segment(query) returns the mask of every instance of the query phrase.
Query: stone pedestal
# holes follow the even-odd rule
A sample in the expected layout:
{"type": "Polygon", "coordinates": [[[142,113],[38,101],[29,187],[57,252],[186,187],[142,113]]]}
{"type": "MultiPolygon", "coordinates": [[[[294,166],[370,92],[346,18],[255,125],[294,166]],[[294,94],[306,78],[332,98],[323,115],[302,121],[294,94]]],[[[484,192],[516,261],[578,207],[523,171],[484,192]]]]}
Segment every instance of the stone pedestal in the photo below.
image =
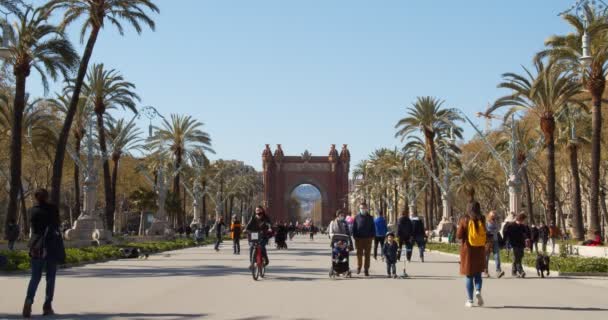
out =
{"type": "Polygon", "coordinates": [[[437,227],[435,231],[435,232],[438,236],[441,235],[445,237],[447,237],[449,232],[452,230],[454,224],[453,223],[449,218],[444,217],[437,227]]]}
{"type": "Polygon", "coordinates": [[[110,239],[110,234],[103,229],[103,223],[99,217],[87,215],[81,215],[74,223],[72,229],[67,230],[65,234],[66,240],[74,241],[91,240],[98,240],[98,241],[110,239]]]}
{"type": "Polygon", "coordinates": [[[162,220],[156,219],[155,220],[146,231],[146,235],[149,236],[169,236],[174,234],[173,230],[170,228],[168,222],[162,220]]]}

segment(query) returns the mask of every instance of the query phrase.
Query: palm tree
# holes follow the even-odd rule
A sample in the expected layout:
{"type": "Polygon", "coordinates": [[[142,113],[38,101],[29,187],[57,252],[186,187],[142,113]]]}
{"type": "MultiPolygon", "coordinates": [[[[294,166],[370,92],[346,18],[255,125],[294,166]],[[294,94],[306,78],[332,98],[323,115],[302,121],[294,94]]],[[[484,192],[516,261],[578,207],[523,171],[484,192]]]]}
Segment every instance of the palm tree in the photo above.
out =
{"type": "Polygon", "coordinates": [[[51,11],[58,10],[63,10],[64,14],[61,27],[65,28],[70,24],[83,18],[84,22],[81,31],[81,42],[83,42],[86,32],[90,29],[89,35],[75,80],[70,103],[59,138],[53,167],[51,201],[59,204],[63,165],[66,147],[72,124],[76,112],[88,67],[99,33],[104,26],[105,22],[109,22],[116,27],[119,33],[123,36],[124,28],[121,21],[127,21],[139,35],[142,31],[142,24],[147,26],[153,30],[155,29],[155,22],[145,13],[146,9],[158,14],[159,10],[152,0],[51,0],[46,5],[51,11]]]}
{"type": "MultiPolygon", "coordinates": [[[[158,128],[155,134],[150,139],[150,146],[155,149],[164,153],[169,151],[173,158],[175,167],[178,171],[175,175],[173,185],[173,192],[178,200],[180,193],[180,171],[185,160],[189,159],[192,153],[196,150],[213,153],[211,146],[211,139],[207,133],[201,130],[203,124],[190,116],[183,116],[172,113],[170,122],[164,118],[162,128],[158,128]],[[169,150],[164,149],[166,144],[169,150]]],[[[178,215],[178,221],[179,227],[183,225],[182,215],[178,215]]]]}
{"type": "Polygon", "coordinates": [[[127,81],[114,69],[109,70],[105,69],[103,64],[94,64],[87,76],[87,82],[85,83],[83,92],[93,100],[94,111],[96,115],[98,135],[101,153],[103,158],[103,174],[104,178],[105,206],[106,221],[108,230],[113,230],[113,225],[115,205],[115,199],[112,184],[108,155],[104,119],[107,110],[119,107],[130,110],[137,114],[136,103],[140,100],[138,95],[134,92],[135,86],[133,83],[127,81]]]}
{"type": "MultiPolygon", "coordinates": [[[[428,97],[418,97],[416,102],[407,110],[407,116],[399,120],[395,127],[398,130],[394,137],[400,137],[402,141],[406,140],[411,134],[420,133],[424,136],[425,154],[426,160],[430,163],[431,169],[436,176],[439,176],[439,169],[437,165],[437,157],[435,139],[440,131],[446,132],[452,130],[457,137],[461,138],[461,130],[454,122],[462,120],[456,109],[443,108],[444,101],[437,98],[426,96],[428,97]]],[[[431,204],[436,202],[435,194],[439,195],[438,188],[431,187],[431,204]]],[[[435,184],[429,176],[429,182],[431,186],[435,184]]],[[[433,209],[431,209],[430,215],[433,216],[433,209]]],[[[433,208],[433,205],[429,206],[433,208]]]]}
{"type": "MultiPolygon", "coordinates": [[[[71,129],[73,141],[74,152],[76,156],[80,155],[82,141],[86,135],[87,125],[92,109],[89,103],[87,104],[86,98],[80,97],[74,119],[74,123],[71,129]]],[[[80,215],[81,204],[80,199],[80,173],[83,168],[79,168],[78,162],[74,161],[74,194],[75,202],[73,210],[76,216],[80,215]]],[[[69,107],[70,100],[69,95],[66,94],[62,95],[57,95],[57,98],[49,101],[53,107],[63,114],[67,114],[69,107]]]]}
{"type": "MultiPolygon", "coordinates": [[[[26,105],[23,116],[23,128],[22,134],[26,139],[26,143],[22,145],[20,152],[22,156],[35,156],[46,155],[50,160],[50,150],[49,146],[53,145],[55,141],[55,137],[51,128],[55,124],[57,119],[49,109],[45,107],[43,99],[36,99],[30,102],[26,100],[26,105]]],[[[0,92],[0,140],[10,140],[12,136],[13,130],[12,118],[14,113],[14,98],[9,94],[0,92]]],[[[24,234],[29,232],[29,222],[25,205],[25,195],[22,181],[20,179],[19,184],[18,196],[21,203],[21,213],[19,217],[21,227],[24,234]]]]}
{"type": "Polygon", "coordinates": [[[455,191],[458,193],[463,193],[468,197],[467,201],[470,203],[475,201],[475,196],[477,191],[482,189],[489,190],[495,189],[497,184],[493,173],[487,170],[484,165],[477,162],[473,162],[465,164],[461,167],[459,175],[455,177],[454,181],[455,183],[455,191]]]}
{"type": "Polygon", "coordinates": [[[538,54],[539,59],[548,55],[551,59],[562,62],[568,65],[573,73],[585,70],[582,78],[586,89],[590,93],[592,101],[591,176],[590,191],[590,217],[588,235],[592,237],[596,231],[600,231],[600,211],[599,207],[601,146],[602,117],[601,113],[602,99],[606,84],[608,57],[608,17],[590,6],[585,6],[583,18],[573,14],[563,14],[563,18],[576,32],[561,36],[553,36],[546,40],[545,44],[548,48],[538,54]],[[583,42],[587,38],[589,52],[583,52],[583,42]],[[592,59],[582,59],[584,54],[589,54],[592,59]]]}
{"type": "Polygon", "coordinates": [[[127,123],[123,118],[116,121],[109,121],[107,125],[107,136],[112,142],[113,147],[111,157],[113,164],[113,168],[111,180],[113,198],[116,199],[117,189],[117,180],[118,176],[119,162],[122,156],[129,153],[130,150],[139,150],[143,148],[141,144],[142,140],[140,137],[142,133],[133,122],[127,123]]]}
{"type": "Polygon", "coordinates": [[[13,128],[10,145],[10,181],[9,200],[7,212],[8,221],[16,216],[17,200],[21,182],[22,162],[21,150],[22,146],[23,116],[26,103],[26,81],[30,74],[32,69],[36,70],[40,75],[45,92],[48,88],[47,73],[54,81],[60,75],[66,76],[77,60],[77,55],[72,46],[63,33],[55,26],[48,23],[49,12],[41,7],[33,9],[29,7],[24,12],[16,11],[17,20],[13,28],[5,19],[0,20],[2,27],[5,32],[3,36],[8,38],[9,57],[5,61],[12,67],[15,78],[14,108],[12,118],[13,128]]]}
{"type": "Polygon", "coordinates": [[[513,73],[507,73],[503,75],[504,81],[498,86],[513,91],[511,95],[500,98],[486,111],[486,116],[501,107],[511,107],[505,118],[520,110],[528,110],[540,120],[540,128],[543,133],[546,151],[547,163],[547,212],[551,222],[556,223],[556,184],[555,161],[555,114],[559,113],[567,104],[571,103],[581,105],[574,97],[581,92],[581,85],[575,78],[574,74],[564,69],[563,65],[551,62],[546,67],[540,59],[534,62],[536,75],[524,67],[525,75],[520,75],[513,73]]]}
{"type": "Polygon", "coordinates": [[[572,197],[571,201],[573,209],[572,218],[572,234],[574,239],[581,241],[585,240],[585,235],[583,221],[581,186],[578,162],[578,152],[579,148],[582,143],[590,143],[585,135],[577,135],[576,130],[577,123],[588,123],[587,115],[578,108],[568,104],[556,118],[558,125],[558,144],[562,145],[568,150],[570,169],[572,175],[571,186],[571,191],[572,197]]]}

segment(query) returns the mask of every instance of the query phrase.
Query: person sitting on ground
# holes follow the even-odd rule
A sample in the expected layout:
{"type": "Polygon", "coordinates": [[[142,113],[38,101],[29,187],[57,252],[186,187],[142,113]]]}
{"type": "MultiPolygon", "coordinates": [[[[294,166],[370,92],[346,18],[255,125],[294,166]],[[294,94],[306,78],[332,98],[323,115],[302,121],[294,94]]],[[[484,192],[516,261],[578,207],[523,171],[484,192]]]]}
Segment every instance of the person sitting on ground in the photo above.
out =
{"type": "Polygon", "coordinates": [[[386,243],[384,244],[382,252],[387,266],[387,272],[389,278],[394,277],[392,278],[397,278],[396,272],[396,268],[397,258],[399,248],[397,242],[395,241],[395,237],[394,233],[390,232],[386,234],[386,243]]]}
{"type": "Polygon", "coordinates": [[[601,237],[601,233],[598,231],[597,230],[594,234],[594,239],[585,241],[582,244],[585,246],[602,246],[603,244],[602,238],[601,237]]]}

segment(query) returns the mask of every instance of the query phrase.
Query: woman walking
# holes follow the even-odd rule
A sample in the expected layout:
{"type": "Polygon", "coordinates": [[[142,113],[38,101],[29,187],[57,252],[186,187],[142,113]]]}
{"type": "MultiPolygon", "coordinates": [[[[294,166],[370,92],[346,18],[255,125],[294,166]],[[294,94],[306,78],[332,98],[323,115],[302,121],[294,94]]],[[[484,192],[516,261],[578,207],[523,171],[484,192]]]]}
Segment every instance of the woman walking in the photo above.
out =
{"type": "Polygon", "coordinates": [[[496,275],[498,279],[504,276],[504,271],[502,271],[500,258],[501,236],[498,231],[499,227],[497,220],[496,211],[491,211],[487,216],[486,228],[487,230],[486,257],[486,262],[485,269],[486,277],[490,277],[489,272],[489,264],[490,258],[493,253],[494,257],[494,260],[496,268],[496,275]]]}
{"type": "Polygon", "coordinates": [[[473,302],[474,294],[477,301],[477,305],[481,307],[485,304],[481,295],[482,285],[482,273],[485,268],[486,259],[485,254],[486,234],[485,219],[481,212],[480,206],[478,202],[473,202],[468,205],[468,212],[459,221],[457,232],[457,238],[461,241],[460,262],[460,273],[466,277],[466,282],[467,300],[465,304],[466,307],[473,307],[473,302]]]}

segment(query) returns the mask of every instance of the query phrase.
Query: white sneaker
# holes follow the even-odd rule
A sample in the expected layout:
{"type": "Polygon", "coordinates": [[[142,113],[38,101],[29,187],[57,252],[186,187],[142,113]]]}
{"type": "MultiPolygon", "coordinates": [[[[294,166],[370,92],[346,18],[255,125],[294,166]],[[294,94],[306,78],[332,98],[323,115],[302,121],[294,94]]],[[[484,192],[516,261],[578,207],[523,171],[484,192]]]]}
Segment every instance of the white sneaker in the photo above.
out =
{"type": "Polygon", "coordinates": [[[465,303],[465,307],[468,308],[472,308],[473,306],[473,301],[469,300],[468,299],[465,303]]]}
{"type": "Polygon", "coordinates": [[[480,291],[476,291],[475,295],[477,302],[477,303],[479,307],[483,307],[484,303],[484,301],[483,299],[480,291]]]}

